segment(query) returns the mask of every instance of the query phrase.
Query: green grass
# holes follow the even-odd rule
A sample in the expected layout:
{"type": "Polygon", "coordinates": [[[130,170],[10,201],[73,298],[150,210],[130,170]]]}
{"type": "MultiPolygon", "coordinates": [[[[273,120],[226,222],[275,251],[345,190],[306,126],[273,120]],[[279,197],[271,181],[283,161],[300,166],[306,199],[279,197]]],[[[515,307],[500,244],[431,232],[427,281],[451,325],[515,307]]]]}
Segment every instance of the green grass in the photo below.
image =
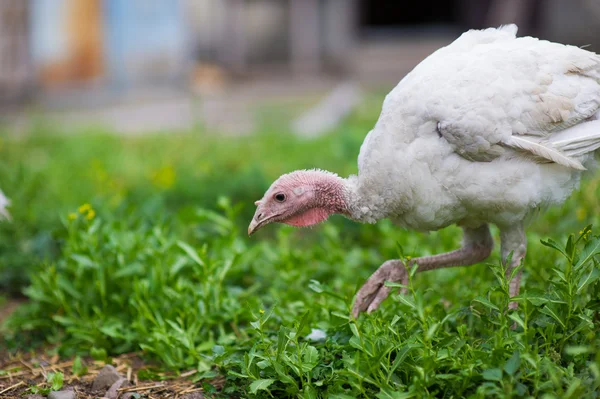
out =
{"type": "Polygon", "coordinates": [[[73,136],[58,136],[39,127],[34,135],[21,140],[4,139],[0,145],[0,180],[2,189],[13,199],[13,223],[0,223],[0,284],[14,292],[23,292],[31,300],[12,317],[2,331],[7,347],[26,349],[40,342],[56,343],[61,354],[103,357],[136,350],[166,370],[198,369],[198,380],[224,374],[227,386],[217,395],[228,397],[376,398],[467,397],[599,397],[600,388],[600,269],[597,264],[600,238],[584,226],[598,222],[598,179],[591,179],[561,208],[551,210],[529,228],[529,247],[518,311],[505,312],[509,297],[497,250],[487,264],[423,273],[412,277],[408,296],[392,295],[377,313],[354,320],[348,318],[353,296],[362,283],[384,260],[400,256],[419,256],[455,249],[460,243],[460,230],[453,227],[426,235],[398,229],[386,220],[374,225],[359,225],[337,217],[314,229],[295,230],[286,226],[271,226],[249,239],[245,232],[255,201],[279,174],[298,168],[321,167],[345,175],[356,171],[356,156],[365,133],[374,124],[380,99],[370,102],[335,132],[315,140],[299,140],[268,125],[262,135],[227,140],[198,132],[131,138],[115,137],[94,130],[73,136]],[[326,332],[327,337],[319,342],[306,339],[313,328],[326,332]]]}

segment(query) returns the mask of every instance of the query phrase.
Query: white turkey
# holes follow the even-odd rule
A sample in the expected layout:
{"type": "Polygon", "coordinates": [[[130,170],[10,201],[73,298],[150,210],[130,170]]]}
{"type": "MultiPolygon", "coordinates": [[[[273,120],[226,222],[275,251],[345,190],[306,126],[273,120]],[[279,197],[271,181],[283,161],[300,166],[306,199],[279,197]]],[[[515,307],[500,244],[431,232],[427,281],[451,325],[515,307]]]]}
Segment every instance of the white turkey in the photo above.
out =
{"type": "MultiPolygon", "coordinates": [[[[373,223],[382,218],[389,218],[399,226],[422,231],[434,231],[456,223],[464,232],[463,248],[447,253],[414,259],[419,271],[479,263],[487,258],[494,247],[488,224],[495,224],[500,230],[502,259],[513,253],[506,275],[525,258],[527,243],[524,228],[534,215],[546,207],[562,203],[578,186],[582,172],[594,164],[594,153],[600,146],[600,56],[580,48],[526,37],[516,38],[517,26],[509,25],[504,27],[468,31],[448,46],[440,49],[424,60],[386,96],[379,119],[362,144],[358,160],[358,175],[344,179],[326,171],[303,170],[284,175],[274,182],[261,200],[256,202],[257,210],[248,230],[249,235],[270,222],[279,222],[297,226],[308,226],[324,221],[332,214],[341,214],[355,221],[373,223]]],[[[384,284],[385,280],[407,283],[407,270],[400,260],[388,260],[367,281],[357,294],[353,309],[355,318],[361,311],[374,311],[391,291],[384,284]]],[[[510,282],[510,297],[519,294],[520,272],[510,282]]]]}

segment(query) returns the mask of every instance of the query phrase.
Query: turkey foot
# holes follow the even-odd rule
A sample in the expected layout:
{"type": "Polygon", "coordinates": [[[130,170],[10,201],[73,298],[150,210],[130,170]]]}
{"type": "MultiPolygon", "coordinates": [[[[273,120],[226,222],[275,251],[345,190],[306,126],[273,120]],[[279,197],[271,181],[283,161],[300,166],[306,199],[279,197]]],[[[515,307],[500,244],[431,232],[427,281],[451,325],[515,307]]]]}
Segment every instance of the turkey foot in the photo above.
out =
{"type": "MultiPolygon", "coordinates": [[[[408,273],[403,263],[399,260],[388,260],[381,265],[368,279],[357,293],[355,302],[352,311],[353,318],[358,318],[360,313],[365,311],[369,313],[377,309],[382,302],[387,298],[392,288],[384,285],[385,281],[398,282],[404,285],[408,285],[408,273]]],[[[405,288],[402,292],[405,293],[405,288]]]]}
{"type": "MultiPolygon", "coordinates": [[[[493,246],[493,240],[486,224],[476,228],[463,228],[464,232],[463,245],[460,249],[442,254],[422,257],[411,260],[411,266],[416,263],[418,267],[416,273],[448,267],[473,265],[484,260],[489,256],[493,246]]],[[[369,313],[377,309],[380,305],[389,295],[391,288],[384,285],[385,281],[399,282],[404,285],[408,285],[408,272],[401,260],[389,260],[384,263],[365,283],[358,293],[351,313],[356,319],[360,313],[365,311],[369,313]]],[[[509,238],[518,237],[512,241],[520,242],[521,237],[520,230],[516,229],[518,234],[505,234],[509,238]]],[[[511,289],[511,295],[518,295],[518,285],[515,285],[515,289],[511,289]]],[[[514,246],[505,245],[505,250],[514,246]]],[[[506,240],[510,245],[510,240],[506,240]]]]}

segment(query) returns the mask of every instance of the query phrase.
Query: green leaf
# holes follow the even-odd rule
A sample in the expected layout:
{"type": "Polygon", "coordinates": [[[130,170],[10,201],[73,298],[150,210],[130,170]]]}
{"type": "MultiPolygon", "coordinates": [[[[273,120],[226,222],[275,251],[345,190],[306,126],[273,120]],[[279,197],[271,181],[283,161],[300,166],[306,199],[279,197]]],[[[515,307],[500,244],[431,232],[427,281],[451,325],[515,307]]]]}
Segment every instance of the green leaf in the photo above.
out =
{"type": "Polygon", "coordinates": [[[502,370],[497,368],[492,368],[494,369],[488,369],[484,371],[482,375],[485,380],[492,381],[501,381],[502,379],[502,370]]]}
{"type": "Polygon", "coordinates": [[[79,266],[83,266],[84,268],[93,269],[97,268],[97,263],[91,260],[88,256],[76,254],[71,254],[71,258],[77,262],[79,266]]]}
{"type": "Polygon", "coordinates": [[[593,349],[587,346],[569,346],[565,348],[565,353],[572,356],[576,356],[593,352],[593,349]]]}
{"type": "Polygon", "coordinates": [[[73,359],[72,370],[72,374],[79,376],[86,374],[87,370],[87,368],[83,365],[82,360],[80,356],[76,356],[74,360],[73,359]]]}
{"type": "Polygon", "coordinates": [[[394,373],[397,368],[402,364],[410,351],[418,345],[414,344],[408,344],[400,349],[397,354],[391,369],[389,373],[390,375],[394,373]]]}
{"type": "Polygon", "coordinates": [[[266,368],[271,366],[271,361],[267,359],[257,362],[256,365],[262,370],[264,370],[266,368]]]}
{"type": "Polygon", "coordinates": [[[280,326],[278,333],[277,350],[277,358],[279,359],[281,355],[282,351],[283,352],[288,341],[287,338],[287,334],[289,330],[285,327],[284,326],[280,326]]]}
{"type": "Polygon", "coordinates": [[[83,295],[79,292],[77,290],[71,281],[68,280],[65,276],[61,275],[60,274],[57,278],[56,283],[57,281],[57,286],[73,297],[73,298],[77,300],[81,300],[83,295]]]}
{"type": "Polygon", "coordinates": [[[600,269],[594,267],[590,272],[582,277],[578,283],[577,294],[580,294],[585,288],[586,287],[594,282],[600,278],[600,269]]]}
{"type": "Polygon", "coordinates": [[[63,385],[64,375],[62,372],[57,372],[55,373],[49,373],[47,377],[47,381],[51,384],[51,388],[49,388],[53,391],[57,391],[61,389],[63,385]]]}
{"type": "Polygon", "coordinates": [[[479,296],[478,296],[471,301],[480,303],[487,308],[497,311],[499,311],[499,308],[488,300],[489,299],[479,296]]]}
{"type": "Polygon", "coordinates": [[[567,242],[565,246],[565,252],[569,255],[568,259],[571,259],[572,254],[574,253],[575,247],[574,238],[573,234],[570,234],[568,237],[567,242]]]}
{"type": "Polygon", "coordinates": [[[186,258],[183,256],[179,256],[176,261],[172,264],[169,270],[169,272],[170,276],[174,276],[178,274],[186,265],[186,258]]]}
{"type": "Polygon", "coordinates": [[[566,304],[566,302],[562,300],[554,298],[549,295],[544,293],[539,290],[532,290],[529,292],[527,292],[512,298],[513,299],[518,302],[523,302],[521,301],[527,300],[535,306],[540,306],[544,304],[551,303],[562,304],[566,304]]]}
{"type": "Polygon", "coordinates": [[[427,340],[431,340],[435,335],[436,332],[440,325],[440,323],[433,323],[428,329],[428,330],[426,334],[426,338],[427,340]]]}
{"type": "Polygon", "coordinates": [[[521,259],[521,260],[517,266],[512,269],[509,277],[508,280],[511,281],[514,279],[517,274],[518,273],[523,269],[524,263],[524,259],[521,259]]]}
{"type": "Polygon", "coordinates": [[[177,246],[183,250],[194,262],[201,266],[205,266],[205,262],[200,258],[196,250],[186,243],[182,241],[177,241],[177,246]]]}
{"type": "Polygon", "coordinates": [[[342,319],[346,320],[350,320],[350,317],[348,313],[344,313],[337,311],[332,311],[331,314],[333,316],[335,316],[342,319]]]}
{"type": "Polygon", "coordinates": [[[95,360],[102,361],[106,362],[108,360],[108,356],[106,350],[107,349],[101,348],[92,347],[90,351],[90,353],[91,357],[95,360]]]}
{"type": "MultiPolygon", "coordinates": [[[[296,382],[291,376],[286,373],[287,370],[284,370],[283,366],[278,362],[274,362],[272,365],[279,378],[279,381],[285,384],[295,386],[296,382]]],[[[290,359],[285,359],[288,360],[290,359]]]]}
{"type": "Polygon", "coordinates": [[[565,326],[564,321],[560,318],[559,314],[553,305],[547,304],[542,308],[541,308],[540,312],[545,314],[551,317],[559,323],[563,328],[564,330],[565,326]]]}
{"type": "Polygon", "coordinates": [[[520,365],[520,355],[518,351],[514,351],[513,355],[508,359],[504,366],[504,371],[511,376],[515,374],[518,369],[520,365]]]}
{"type": "Polygon", "coordinates": [[[594,237],[587,242],[584,247],[580,255],[579,260],[575,266],[575,268],[579,268],[591,260],[595,255],[600,254],[600,237],[594,237]]]}
{"type": "Polygon", "coordinates": [[[303,394],[301,396],[302,399],[316,399],[319,397],[315,388],[309,385],[306,385],[303,390],[303,394]]]}
{"type": "Polygon", "coordinates": [[[303,366],[306,365],[308,366],[308,371],[315,367],[317,365],[319,357],[318,350],[313,346],[308,346],[303,352],[303,366]]]}
{"type": "Polygon", "coordinates": [[[408,298],[406,295],[402,295],[402,294],[397,296],[398,300],[411,308],[411,309],[416,310],[417,307],[413,300],[408,298]]]}
{"type": "Polygon", "coordinates": [[[76,324],[76,320],[62,316],[58,315],[53,315],[52,318],[52,320],[56,321],[57,323],[67,327],[70,326],[72,326],[76,324]]]}
{"type": "Polygon", "coordinates": [[[377,399],[406,399],[414,397],[415,395],[414,393],[406,392],[393,391],[389,389],[385,388],[381,388],[380,392],[375,395],[377,399]]]}
{"type": "Polygon", "coordinates": [[[335,394],[330,394],[328,397],[328,399],[356,399],[356,396],[347,395],[342,393],[333,393],[335,394]]]}
{"type": "Polygon", "coordinates": [[[355,337],[360,338],[360,336],[359,332],[355,323],[350,323],[349,326],[352,332],[355,337]]]}
{"type": "Polygon", "coordinates": [[[224,346],[220,345],[214,345],[212,348],[212,352],[214,356],[221,356],[225,353],[225,349],[224,346]]]}
{"type": "Polygon", "coordinates": [[[119,269],[114,275],[115,277],[120,278],[134,276],[138,276],[142,275],[145,271],[145,267],[141,263],[135,262],[134,263],[119,269]]]}
{"type": "Polygon", "coordinates": [[[298,323],[297,332],[300,335],[305,326],[308,321],[310,313],[310,310],[307,310],[302,316],[300,322],[298,323]]]}
{"type": "Polygon", "coordinates": [[[213,385],[207,382],[202,382],[202,387],[205,393],[213,394],[217,392],[217,388],[213,385]]]}
{"type": "Polygon", "coordinates": [[[393,281],[389,281],[387,279],[384,283],[384,286],[392,288],[398,288],[402,289],[407,288],[407,286],[399,282],[393,281]]]}
{"type": "Polygon", "coordinates": [[[525,323],[522,319],[518,313],[514,312],[509,315],[509,318],[517,323],[521,328],[525,329],[526,327],[525,323]]]}
{"type": "Polygon", "coordinates": [[[540,240],[541,244],[548,247],[552,248],[561,253],[564,257],[568,259],[570,258],[564,250],[553,240],[549,238],[545,242],[544,240],[540,240]]]}
{"type": "Polygon", "coordinates": [[[321,283],[319,281],[315,280],[310,280],[308,287],[313,291],[317,293],[322,293],[324,290],[321,283]]]}
{"type": "Polygon", "coordinates": [[[256,380],[251,383],[250,388],[251,393],[256,394],[257,391],[262,390],[267,390],[267,388],[271,385],[272,385],[275,380],[273,379],[258,379],[260,380],[256,380]]]}

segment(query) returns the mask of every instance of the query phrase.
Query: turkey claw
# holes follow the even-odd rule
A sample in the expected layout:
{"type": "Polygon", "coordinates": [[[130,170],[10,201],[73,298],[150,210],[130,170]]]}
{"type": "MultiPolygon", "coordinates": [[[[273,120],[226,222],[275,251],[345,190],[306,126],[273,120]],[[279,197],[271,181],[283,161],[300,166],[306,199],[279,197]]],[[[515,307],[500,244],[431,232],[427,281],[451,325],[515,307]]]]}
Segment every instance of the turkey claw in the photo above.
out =
{"type": "Polygon", "coordinates": [[[385,287],[385,281],[399,282],[404,285],[408,285],[408,276],[407,271],[403,263],[398,260],[389,260],[382,264],[380,268],[372,274],[357,293],[355,302],[352,311],[352,316],[357,319],[361,312],[365,312],[370,313],[376,310],[380,305],[390,294],[392,287],[385,287]]]}

